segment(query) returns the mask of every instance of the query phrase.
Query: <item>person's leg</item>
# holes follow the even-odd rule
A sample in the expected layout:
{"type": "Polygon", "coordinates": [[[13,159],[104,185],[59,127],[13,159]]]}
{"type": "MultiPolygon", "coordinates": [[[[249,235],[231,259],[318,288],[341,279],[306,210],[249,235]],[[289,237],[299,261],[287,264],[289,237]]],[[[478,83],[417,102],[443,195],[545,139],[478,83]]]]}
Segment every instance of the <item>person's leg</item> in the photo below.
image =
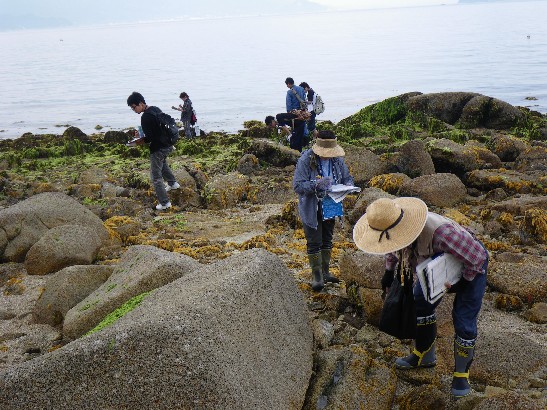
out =
{"type": "Polygon", "coordinates": [[[303,140],[304,128],[305,122],[300,120],[295,120],[294,123],[293,135],[292,135],[290,143],[290,147],[300,152],[302,151],[303,144],[303,140]]]}
{"type": "Polygon", "coordinates": [[[176,178],[172,172],[167,162],[167,158],[169,154],[172,150],[170,146],[169,148],[162,148],[161,150],[165,156],[165,161],[164,159],[162,169],[161,171],[163,179],[170,185],[168,186],[173,186],[176,182],[176,178]]]}
{"type": "Polygon", "coordinates": [[[166,205],[169,201],[162,175],[162,171],[165,160],[165,155],[159,150],[150,154],[150,177],[155,190],[156,196],[158,200],[161,205],[166,205]]]}
{"type": "Polygon", "coordinates": [[[322,275],[321,244],[322,246],[322,225],[318,215],[318,221],[319,221],[317,229],[314,229],[303,223],[303,228],[307,243],[307,251],[309,262],[312,272],[312,282],[311,286],[314,291],[320,291],[324,286],[324,281],[322,275]]]}
{"type": "Polygon", "coordinates": [[[397,359],[395,363],[397,368],[402,369],[410,369],[420,367],[431,367],[436,365],[436,361],[435,342],[437,331],[435,309],[440,302],[440,300],[431,305],[425,298],[419,281],[416,281],[413,290],[416,312],[416,329],[415,348],[411,354],[405,357],[397,359]]]}
{"type": "Polygon", "coordinates": [[[190,122],[189,120],[185,120],[184,122],[183,120],[183,124],[185,136],[187,138],[192,138],[191,128],[190,126],[190,122]]]}
{"type": "Polygon", "coordinates": [[[482,305],[482,301],[486,286],[486,274],[488,261],[486,261],[484,267],[484,274],[479,274],[462,289],[456,293],[452,314],[455,331],[454,348],[454,371],[451,392],[455,397],[463,397],[467,395],[471,392],[471,387],[469,383],[469,370],[473,360],[477,335],[477,319],[482,305]]]}
{"type": "Polygon", "coordinates": [[[333,245],[332,242],[333,234],[335,226],[335,219],[331,219],[322,221],[322,243],[321,247],[322,265],[323,280],[326,282],[335,283],[339,283],[339,279],[336,277],[330,274],[330,262],[332,253],[332,249],[333,245]]]}

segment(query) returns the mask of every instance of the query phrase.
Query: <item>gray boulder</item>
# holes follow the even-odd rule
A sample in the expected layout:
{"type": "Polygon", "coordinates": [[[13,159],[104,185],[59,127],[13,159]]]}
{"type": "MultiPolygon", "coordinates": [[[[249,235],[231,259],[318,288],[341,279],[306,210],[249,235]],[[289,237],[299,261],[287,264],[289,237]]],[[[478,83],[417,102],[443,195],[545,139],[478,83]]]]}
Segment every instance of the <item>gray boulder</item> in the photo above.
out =
{"type": "Polygon", "coordinates": [[[516,158],[515,163],[515,169],[518,171],[528,173],[539,173],[544,176],[547,174],[547,148],[540,146],[535,146],[528,149],[523,152],[516,158]]]}
{"type": "Polygon", "coordinates": [[[54,326],[61,324],[64,319],[65,314],[73,307],[106,281],[111,274],[114,268],[113,266],[93,265],[75,265],[63,269],[54,275],[50,276],[44,286],[43,292],[36,303],[33,316],[36,322],[48,324],[54,326]]]}
{"type": "Polygon", "coordinates": [[[488,284],[495,290],[507,294],[517,296],[528,303],[533,302],[547,302],[547,283],[545,280],[545,269],[547,258],[535,257],[529,256],[521,262],[506,262],[494,261],[489,265],[488,280],[488,284]]]}
{"type": "Polygon", "coordinates": [[[487,144],[489,149],[500,158],[501,161],[509,162],[513,162],[520,154],[526,150],[529,145],[520,139],[509,135],[501,134],[495,134],[487,144]]]}
{"type": "Polygon", "coordinates": [[[428,149],[437,172],[442,173],[453,173],[459,176],[463,176],[467,172],[478,169],[483,169],[500,168],[502,164],[499,158],[486,148],[474,142],[470,142],[465,145],[461,145],[448,139],[439,139],[428,142],[428,149]]]}
{"type": "Polygon", "coordinates": [[[401,196],[411,196],[420,198],[429,205],[441,207],[450,207],[461,202],[466,198],[467,192],[466,187],[456,175],[448,173],[440,173],[438,174],[421,176],[412,180],[401,187],[400,192],[401,196]]]}
{"type": "Polygon", "coordinates": [[[275,166],[282,167],[296,164],[300,156],[300,153],[290,148],[270,140],[264,139],[257,139],[252,141],[251,146],[248,150],[247,153],[255,155],[258,159],[275,166]]]}
{"type": "Polygon", "coordinates": [[[432,159],[430,155],[426,150],[426,146],[424,142],[419,140],[413,140],[404,144],[398,153],[394,162],[399,171],[407,175],[411,178],[415,178],[424,175],[435,174],[435,167],[432,159]]]}
{"type": "Polygon", "coordinates": [[[179,189],[169,191],[168,194],[171,201],[174,205],[178,206],[182,209],[186,209],[198,207],[201,205],[201,200],[196,182],[196,181],[185,168],[181,168],[174,171],[173,172],[177,180],[180,185],[179,189]]]}
{"type": "MultiPolygon", "coordinates": [[[[91,408],[246,409],[302,409],[312,369],[313,340],[305,303],[292,275],[278,256],[256,248],[210,265],[205,265],[196,271],[151,293],[133,310],[109,327],[71,343],[51,353],[7,370],[0,377],[0,402],[4,403],[4,409],[91,408]]],[[[385,381],[385,377],[379,376],[374,380],[385,381]]],[[[382,374],[391,374],[386,367],[382,374]]],[[[360,368],[358,374],[366,375],[360,368]]]]}
{"type": "Polygon", "coordinates": [[[46,192],[34,196],[5,209],[0,209],[0,261],[22,262],[27,252],[48,230],[57,226],[70,224],[75,225],[87,226],[97,233],[101,241],[107,241],[108,233],[99,218],[89,210],[74,199],[62,193],[56,192],[46,192]]]}
{"type": "Polygon", "coordinates": [[[348,147],[346,150],[345,161],[346,164],[350,170],[352,177],[353,175],[355,186],[365,187],[370,179],[377,175],[383,174],[387,172],[387,164],[381,160],[379,156],[375,154],[371,151],[365,148],[348,147]]]}
{"type": "Polygon", "coordinates": [[[213,177],[206,185],[204,191],[208,209],[215,209],[217,210],[235,207],[238,202],[246,200],[249,188],[250,178],[237,172],[232,172],[226,175],[219,174],[213,177]]]}
{"type": "Polygon", "coordinates": [[[107,281],[67,312],[63,326],[63,332],[66,338],[75,339],[93,328],[108,314],[133,297],[160,287],[175,280],[184,275],[197,269],[200,263],[187,256],[166,251],[152,246],[139,245],[130,247],[125,253],[107,281]]]}
{"type": "Polygon", "coordinates": [[[347,219],[351,224],[355,224],[358,220],[365,212],[369,204],[380,198],[395,198],[395,196],[388,193],[378,188],[366,188],[361,192],[355,205],[352,210],[348,214],[347,219]]]}
{"type": "Polygon", "coordinates": [[[466,175],[466,183],[468,187],[476,188],[482,191],[490,191],[499,188],[503,189],[506,193],[513,194],[517,193],[522,194],[528,194],[532,193],[539,194],[545,194],[545,189],[540,178],[516,171],[501,169],[493,169],[491,170],[476,170],[472,171],[466,175]]]}
{"type": "Polygon", "coordinates": [[[92,228],[79,225],[62,225],[53,228],[46,232],[28,251],[25,258],[25,267],[28,273],[32,275],[42,275],[55,272],[65,267],[73,265],[84,265],[91,264],[95,259],[102,243],[98,235],[92,228]]]}

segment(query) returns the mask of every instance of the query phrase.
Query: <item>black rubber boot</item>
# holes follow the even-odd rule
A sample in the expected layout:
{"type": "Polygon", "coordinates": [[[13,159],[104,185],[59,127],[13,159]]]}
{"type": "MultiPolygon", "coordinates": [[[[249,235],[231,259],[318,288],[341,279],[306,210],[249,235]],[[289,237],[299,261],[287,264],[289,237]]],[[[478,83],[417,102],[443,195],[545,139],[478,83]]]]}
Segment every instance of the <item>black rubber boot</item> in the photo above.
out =
{"type": "Polygon", "coordinates": [[[473,360],[475,347],[475,343],[476,339],[466,340],[456,336],[454,342],[454,352],[455,364],[451,392],[453,396],[457,398],[464,397],[470,394],[471,390],[471,387],[469,383],[469,369],[473,360]]]}
{"type": "Polygon", "coordinates": [[[322,265],[322,269],[324,282],[337,283],[341,282],[338,278],[330,274],[329,267],[331,258],[332,250],[333,249],[322,249],[321,251],[322,265]]]}
{"type": "Polygon", "coordinates": [[[314,291],[321,291],[324,287],[324,283],[322,275],[321,260],[321,256],[320,252],[315,254],[308,254],[309,262],[312,272],[312,278],[313,278],[311,286],[314,291]]]}
{"type": "Polygon", "coordinates": [[[408,369],[432,367],[436,365],[435,341],[437,331],[435,314],[430,316],[417,318],[415,348],[411,354],[405,357],[397,359],[395,363],[397,369],[408,369]]]}

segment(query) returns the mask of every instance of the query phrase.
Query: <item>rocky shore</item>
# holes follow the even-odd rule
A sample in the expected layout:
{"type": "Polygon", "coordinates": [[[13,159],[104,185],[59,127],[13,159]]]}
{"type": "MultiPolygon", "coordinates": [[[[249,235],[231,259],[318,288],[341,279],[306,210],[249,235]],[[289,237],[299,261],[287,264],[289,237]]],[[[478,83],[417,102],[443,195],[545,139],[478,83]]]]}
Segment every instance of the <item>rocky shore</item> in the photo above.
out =
{"type": "Polygon", "coordinates": [[[179,141],[169,161],[182,188],[169,192],[173,208],[161,214],[152,209],[156,198],[149,182],[148,151],[143,147],[125,147],[132,130],[87,135],[72,126],[61,135],[24,135],[14,140],[0,140],[0,407],[4,409],[133,409],[137,408],[200,409],[545,409],[547,403],[547,116],[482,95],[464,92],[427,94],[409,92],[367,107],[336,124],[321,120],[317,128],[334,130],[346,152],[346,161],[362,193],[345,198],[346,221],[335,229],[332,272],[343,281],[316,294],[310,288],[304,236],[297,214],[292,178],[299,153],[288,148],[281,137],[258,121],[248,121],[238,134],[203,133],[199,139],[179,141]],[[412,195],[425,200],[429,208],[473,229],[491,254],[488,285],[480,318],[476,357],[469,377],[475,392],[455,402],[449,394],[453,363],[451,309],[452,295],[447,295],[438,310],[438,365],[431,369],[400,371],[393,367],[394,358],[407,354],[413,345],[380,332],[382,258],[358,252],[351,239],[352,226],[375,198],[412,195]]]}

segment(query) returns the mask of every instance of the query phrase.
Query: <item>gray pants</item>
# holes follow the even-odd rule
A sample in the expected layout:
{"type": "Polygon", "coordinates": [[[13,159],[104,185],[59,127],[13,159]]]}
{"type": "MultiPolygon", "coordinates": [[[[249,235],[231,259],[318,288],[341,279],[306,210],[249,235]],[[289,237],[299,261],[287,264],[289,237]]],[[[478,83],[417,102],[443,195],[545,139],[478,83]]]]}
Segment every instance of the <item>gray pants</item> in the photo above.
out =
{"type": "Polygon", "coordinates": [[[173,185],[177,181],[167,163],[167,156],[173,151],[173,147],[166,147],[150,154],[150,177],[155,190],[156,196],[160,204],[165,205],[170,201],[164,184],[165,179],[169,185],[173,185]]]}
{"type": "Polygon", "coordinates": [[[190,120],[184,120],[182,121],[183,125],[186,139],[187,138],[192,138],[192,132],[190,124],[190,120]]]}

